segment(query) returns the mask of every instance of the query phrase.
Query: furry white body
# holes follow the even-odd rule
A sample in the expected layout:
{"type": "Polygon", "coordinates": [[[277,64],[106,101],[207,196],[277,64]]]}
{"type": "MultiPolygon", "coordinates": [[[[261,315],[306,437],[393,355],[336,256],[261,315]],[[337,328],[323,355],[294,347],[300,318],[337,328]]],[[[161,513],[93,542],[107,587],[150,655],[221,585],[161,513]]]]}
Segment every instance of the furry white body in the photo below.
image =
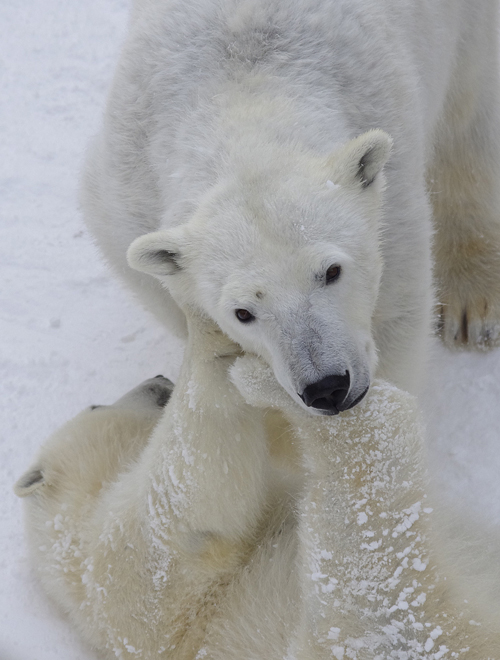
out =
{"type": "Polygon", "coordinates": [[[247,404],[229,378],[228,369],[234,362],[236,348],[219,332],[207,331],[205,323],[190,329],[190,341],[178,384],[162,417],[156,402],[166,386],[155,378],[112,406],[83,412],[59,431],[42,450],[32,469],[16,484],[16,493],[26,497],[29,538],[34,562],[46,590],[67,613],[90,644],[105,658],[256,660],[317,660],[325,658],[436,660],[440,658],[500,659],[500,635],[454,590],[452,574],[433,557],[421,431],[413,397],[379,382],[362,405],[338,417],[310,417],[279,387],[268,365],[247,357],[233,368],[232,375],[247,404]],[[291,423],[300,452],[306,482],[272,462],[267,445],[262,406],[281,409],[291,423]]]}
{"type": "Polygon", "coordinates": [[[294,480],[270,465],[262,412],[247,405],[228,377],[228,368],[234,361],[235,346],[219,331],[211,333],[204,322],[201,330],[193,326],[180,378],[164,415],[155,402],[159,389],[169,389],[158,379],[152,379],[113,405],[84,411],[56,433],[42,449],[33,466],[16,485],[17,495],[26,496],[28,536],[34,562],[46,590],[69,616],[89,643],[105,657],[195,659],[213,635],[210,657],[280,657],[293,623],[297,600],[294,563],[296,541],[292,532],[294,515],[291,503],[294,480]],[[260,621],[263,625],[261,635],[254,636],[260,621]],[[282,556],[275,568],[271,558],[282,556]]]}
{"type": "MultiPolygon", "coordinates": [[[[192,330],[181,377],[167,410],[149,440],[160,414],[149,406],[86,412],[53,437],[17,490],[27,496],[31,545],[45,587],[70,615],[89,641],[108,658],[318,658],[499,658],[498,637],[468,623],[479,618],[460,609],[453,591],[445,591],[435,563],[425,559],[432,551],[425,512],[413,508],[425,492],[420,429],[410,397],[386,385],[341,419],[311,418],[297,406],[298,387],[338,367],[351,370],[360,383],[377,375],[410,390],[416,390],[424,362],[432,301],[430,244],[431,212],[425,177],[430,170],[437,201],[436,269],[445,335],[451,343],[492,343],[499,314],[499,238],[495,178],[497,163],[496,3],[367,1],[311,2],[143,2],[135,6],[102,131],[89,156],[84,195],[87,219],[109,260],[161,319],[185,333],[184,307],[206,316],[201,326],[192,330]],[[285,411],[296,433],[308,482],[272,463],[268,447],[278,435],[263,426],[271,414],[249,407],[226,377],[236,347],[210,329],[209,316],[243,349],[263,356],[294,401],[293,409],[272,379],[264,403],[285,411]],[[370,186],[351,172],[359,144],[380,151],[370,186]],[[327,287],[317,279],[326,265],[342,263],[342,279],[327,287]],[[258,324],[245,326],[235,321],[234,308],[253,306],[258,324]],[[380,133],[354,137],[378,127],[393,137],[392,157],[381,174],[389,141],[380,133]],[[128,268],[125,255],[132,241],[131,263],[158,276],[162,283],[128,268]],[[369,573],[369,585],[351,579],[361,565],[369,573]],[[378,415],[379,393],[392,411],[378,415]],[[156,270],[153,248],[167,258],[156,270]],[[391,472],[380,493],[379,476],[391,472]]],[[[254,405],[251,389],[240,370],[238,383],[254,405]]]]}
{"type": "MultiPolygon", "coordinates": [[[[286,255],[291,253],[298,269],[309,266],[310,255],[296,250],[304,243],[318,251],[335,244],[339,222],[335,208],[316,205],[319,163],[349,140],[369,129],[381,128],[393,138],[394,148],[385,173],[386,183],[381,234],[382,280],[371,292],[370,329],[379,358],[377,375],[413,392],[417,388],[425,359],[433,298],[431,283],[431,208],[425,177],[430,172],[436,215],[436,276],[445,337],[451,343],[487,346],[495,340],[500,307],[500,233],[496,179],[498,172],[496,2],[487,0],[472,5],[464,0],[430,1],[304,0],[159,2],[152,0],[134,5],[130,29],[110,95],[103,129],[89,155],[83,198],[88,223],[108,259],[158,317],[179,333],[185,332],[185,317],[166,289],[151,278],[128,268],[125,255],[130,244],[145,233],[187,227],[191,230],[183,256],[189,275],[189,300],[214,319],[241,346],[268,359],[281,383],[293,396],[295,362],[308,378],[309,365],[302,363],[303,335],[320,334],[295,299],[304,284],[291,277],[286,255]],[[221,309],[224,288],[237,277],[257,291],[265,281],[268,297],[277,299],[265,312],[275,317],[274,335],[250,337],[229,317],[235,310],[221,309]],[[294,342],[299,347],[272,359],[294,342]],[[304,230],[289,236],[291,224],[304,230]],[[305,319],[290,329],[290,319],[305,319]]],[[[347,222],[355,241],[377,252],[376,238],[353,208],[347,222]]],[[[380,279],[366,265],[362,287],[380,279]]],[[[338,308],[330,307],[331,328],[335,326],[338,308]]],[[[310,350],[329,353],[321,341],[310,350]]],[[[332,178],[323,166],[322,183],[332,178]]]]}

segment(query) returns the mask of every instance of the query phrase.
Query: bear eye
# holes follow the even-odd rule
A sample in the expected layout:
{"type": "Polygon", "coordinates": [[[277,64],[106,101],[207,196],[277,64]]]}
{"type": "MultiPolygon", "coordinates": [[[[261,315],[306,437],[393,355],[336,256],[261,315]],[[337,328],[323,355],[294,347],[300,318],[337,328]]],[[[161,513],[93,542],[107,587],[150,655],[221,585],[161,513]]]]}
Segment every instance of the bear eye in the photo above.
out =
{"type": "Polygon", "coordinates": [[[255,316],[251,314],[248,310],[244,309],[235,309],[235,314],[238,320],[243,323],[247,323],[253,321],[255,318],[255,316]]]}
{"type": "Polygon", "coordinates": [[[341,271],[341,267],[338,265],[334,264],[329,267],[326,272],[326,284],[329,284],[335,281],[340,277],[341,271]]]}

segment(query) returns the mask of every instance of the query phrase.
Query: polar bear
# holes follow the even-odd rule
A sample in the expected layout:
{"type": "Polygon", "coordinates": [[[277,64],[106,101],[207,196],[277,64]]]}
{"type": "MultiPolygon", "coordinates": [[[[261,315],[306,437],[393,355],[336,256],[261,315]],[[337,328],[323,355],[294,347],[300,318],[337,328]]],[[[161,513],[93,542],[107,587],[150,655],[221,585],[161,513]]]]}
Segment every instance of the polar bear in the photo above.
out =
{"type": "Polygon", "coordinates": [[[46,590],[63,608],[90,644],[107,657],[193,659],[203,646],[208,630],[238,578],[243,583],[260,541],[266,542],[268,555],[274,552],[267,536],[278,536],[292,512],[283,504],[290,499],[290,483],[280,485],[280,474],[271,480],[263,411],[250,409],[226,374],[240,349],[206,319],[189,320],[189,340],[177,387],[162,377],[151,379],[112,405],[87,408],[52,437],[15,488],[17,495],[26,496],[28,536],[34,563],[46,590]]]}
{"type": "Polygon", "coordinates": [[[102,658],[250,660],[322,660],[327,658],[433,660],[443,658],[500,659],[499,627],[464,601],[432,548],[430,526],[432,511],[427,500],[422,435],[414,398],[386,383],[375,381],[363,404],[338,416],[311,417],[278,385],[271,369],[257,357],[240,356],[240,348],[205,318],[188,315],[189,342],[176,388],[161,376],[149,380],[111,406],[88,408],[55,434],[16,486],[17,494],[26,498],[28,531],[33,559],[44,586],[102,658]],[[304,484],[271,462],[264,417],[274,408],[284,411],[298,443],[306,476],[304,484]]]}
{"type": "Polygon", "coordinates": [[[171,288],[182,289],[186,298],[246,351],[265,357],[285,391],[316,415],[348,408],[360,400],[374,375],[416,393],[424,365],[434,299],[439,305],[441,333],[449,345],[485,347],[497,344],[500,332],[500,277],[499,162],[497,34],[497,2],[368,0],[175,0],[140,0],[133,5],[129,32],[109,96],[103,129],[89,152],[83,189],[83,203],[88,224],[109,261],[151,309],[173,329],[185,334],[185,319],[171,288]],[[435,299],[431,275],[431,236],[434,231],[435,299]]]}

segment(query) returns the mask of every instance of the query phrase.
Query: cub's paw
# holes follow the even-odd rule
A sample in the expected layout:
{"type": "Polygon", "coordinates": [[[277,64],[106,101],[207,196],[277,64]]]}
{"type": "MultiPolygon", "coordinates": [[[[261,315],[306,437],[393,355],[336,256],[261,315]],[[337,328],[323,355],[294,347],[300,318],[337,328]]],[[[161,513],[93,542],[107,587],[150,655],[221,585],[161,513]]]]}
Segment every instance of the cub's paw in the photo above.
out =
{"type": "Polygon", "coordinates": [[[168,379],[160,375],[145,381],[124,395],[111,406],[105,406],[95,405],[90,407],[91,411],[96,409],[113,407],[146,412],[164,408],[168,402],[174,389],[174,384],[168,379]]]}
{"type": "Polygon", "coordinates": [[[450,347],[486,350],[500,345],[500,239],[495,250],[488,241],[477,240],[473,246],[470,241],[459,250],[451,251],[441,259],[437,256],[436,279],[438,290],[437,329],[445,344],[450,347]]]}
{"type": "Polygon", "coordinates": [[[282,409],[295,406],[294,402],[277,381],[272,370],[267,363],[257,356],[248,354],[237,359],[230,369],[230,377],[232,381],[238,389],[247,403],[255,407],[264,408],[272,407],[282,409]]]}
{"type": "Polygon", "coordinates": [[[243,354],[240,346],[230,339],[219,327],[213,320],[206,316],[200,314],[195,310],[188,308],[184,308],[187,320],[189,340],[189,344],[195,348],[198,359],[228,358],[233,358],[243,354]]]}

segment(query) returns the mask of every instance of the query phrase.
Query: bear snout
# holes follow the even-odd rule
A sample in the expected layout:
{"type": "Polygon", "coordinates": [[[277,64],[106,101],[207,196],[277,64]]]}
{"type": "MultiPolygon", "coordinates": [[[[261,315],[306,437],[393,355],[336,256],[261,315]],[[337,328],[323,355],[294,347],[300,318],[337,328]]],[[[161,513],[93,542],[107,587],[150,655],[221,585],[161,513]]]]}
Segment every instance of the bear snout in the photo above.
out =
{"type": "Polygon", "coordinates": [[[350,387],[350,372],[346,370],[345,374],[331,374],[314,383],[308,385],[299,395],[306,405],[324,412],[331,415],[337,414],[344,409],[343,404],[347,397],[350,387]]]}

